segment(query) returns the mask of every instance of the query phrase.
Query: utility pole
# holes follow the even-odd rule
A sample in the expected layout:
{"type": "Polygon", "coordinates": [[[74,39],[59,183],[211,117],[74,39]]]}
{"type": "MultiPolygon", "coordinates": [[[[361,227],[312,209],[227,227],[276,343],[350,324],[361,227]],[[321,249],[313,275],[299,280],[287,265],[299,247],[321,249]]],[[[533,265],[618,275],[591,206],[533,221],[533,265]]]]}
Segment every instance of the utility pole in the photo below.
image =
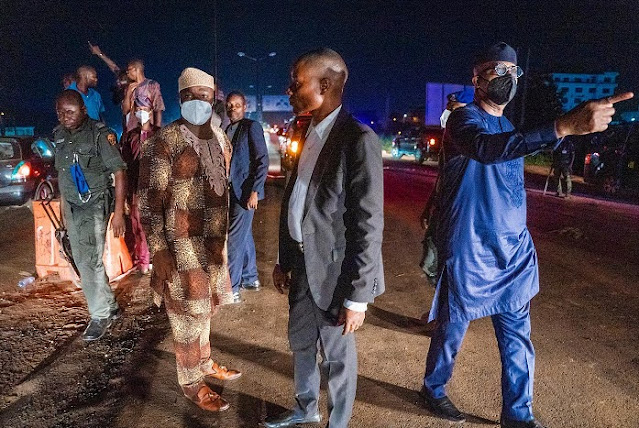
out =
{"type": "Polygon", "coordinates": [[[213,0],[214,12],[214,63],[213,70],[215,89],[215,96],[216,100],[219,92],[218,67],[218,9],[217,0],[213,0]]]}
{"type": "Polygon", "coordinates": [[[237,56],[248,59],[255,62],[256,72],[256,82],[255,86],[256,90],[256,111],[257,121],[261,123],[263,118],[262,111],[262,102],[260,88],[260,64],[263,60],[274,57],[276,54],[276,52],[272,52],[262,57],[255,57],[248,55],[244,52],[237,52],[237,56]]]}

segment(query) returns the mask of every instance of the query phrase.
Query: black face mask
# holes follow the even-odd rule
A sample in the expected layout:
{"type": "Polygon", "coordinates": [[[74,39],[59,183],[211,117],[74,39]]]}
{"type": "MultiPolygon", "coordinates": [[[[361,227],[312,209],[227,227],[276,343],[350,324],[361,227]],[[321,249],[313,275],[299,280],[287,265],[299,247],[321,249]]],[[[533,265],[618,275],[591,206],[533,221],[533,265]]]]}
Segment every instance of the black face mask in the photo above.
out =
{"type": "Polygon", "coordinates": [[[479,77],[488,82],[487,90],[483,90],[491,101],[499,105],[504,105],[510,102],[515,96],[517,88],[517,82],[516,78],[510,75],[497,77],[489,81],[481,76],[479,77]]]}

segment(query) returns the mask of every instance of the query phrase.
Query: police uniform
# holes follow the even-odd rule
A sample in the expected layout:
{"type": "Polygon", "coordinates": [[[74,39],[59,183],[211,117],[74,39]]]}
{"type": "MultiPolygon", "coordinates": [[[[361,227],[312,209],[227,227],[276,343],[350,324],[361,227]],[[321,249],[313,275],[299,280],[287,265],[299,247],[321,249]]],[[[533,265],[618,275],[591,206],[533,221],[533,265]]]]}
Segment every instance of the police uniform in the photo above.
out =
{"type": "Polygon", "coordinates": [[[116,134],[100,122],[88,118],[76,130],[69,130],[60,125],[54,129],[54,137],[56,144],[55,167],[58,172],[59,186],[63,201],[64,216],[70,239],[73,256],[81,277],[81,283],[92,319],[104,319],[116,312],[118,307],[108,281],[103,262],[103,257],[108,221],[111,213],[114,196],[111,174],[127,168],[118,150],[116,134]],[[83,203],[69,170],[76,156],[91,192],[90,198],[83,203]]]}
{"type": "Polygon", "coordinates": [[[557,150],[553,152],[553,167],[555,179],[557,180],[557,195],[562,197],[563,193],[561,179],[563,175],[566,181],[566,196],[569,197],[572,191],[572,180],[571,176],[572,172],[572,168],[575,156],[575,147],[573,142],[568,138],[566,138],[557,150]]]}

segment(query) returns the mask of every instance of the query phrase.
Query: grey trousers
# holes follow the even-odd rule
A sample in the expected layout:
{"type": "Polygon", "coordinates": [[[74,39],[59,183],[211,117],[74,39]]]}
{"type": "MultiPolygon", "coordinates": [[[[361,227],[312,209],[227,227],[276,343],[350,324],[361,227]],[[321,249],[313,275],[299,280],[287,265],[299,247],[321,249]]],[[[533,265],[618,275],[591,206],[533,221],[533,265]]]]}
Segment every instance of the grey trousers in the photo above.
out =
{"type": "Polygon", "coordinates": [[[117,310],[117,305],[106,274],[103,259],[108,222],[110,214],[110,198],[104,194],[96,195],[97,200],[86,207],[80,207],[64,202],[64,217],[69,236],[73,257],[80,274],[81,286],[86,299],[90,316],[94,319],[101,319],[108,318],[112,311],[117,310]]]}
{"type": "Polygon", "coordinates": [[[318,412],[318,403],[320,391],[320,368],[317,357],[319,351],[322,358],[321,367],[328,375],[328,412],[329,416],[328,427],[333,428],[347,428],[351,416],[356,393],[357,375],[357,354],[354,334],[342,336],[343,326],[336,326],[338,308],[331,308],[327,311],[321,310],[315,303],[310,291],[301,253],[292,274],[292,283],[289,295],[289,342],[294,355],[294,375],[297,406],[294,411],[300,415],[309,416],[318,412]]]}

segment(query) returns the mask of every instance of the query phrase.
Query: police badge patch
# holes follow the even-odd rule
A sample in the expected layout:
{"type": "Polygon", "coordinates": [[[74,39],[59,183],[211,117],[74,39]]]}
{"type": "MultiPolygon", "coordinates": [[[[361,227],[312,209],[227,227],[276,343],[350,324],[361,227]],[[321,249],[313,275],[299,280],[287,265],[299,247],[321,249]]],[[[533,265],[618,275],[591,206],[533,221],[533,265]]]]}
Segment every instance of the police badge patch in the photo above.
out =
{"type": "Polygon", "coordinates": [[[112,145],[116,145],[117,143],[117,138],[115,134],[113,133],[109,133],[107,136],[107,138],[108,142],[112,145]]]}

